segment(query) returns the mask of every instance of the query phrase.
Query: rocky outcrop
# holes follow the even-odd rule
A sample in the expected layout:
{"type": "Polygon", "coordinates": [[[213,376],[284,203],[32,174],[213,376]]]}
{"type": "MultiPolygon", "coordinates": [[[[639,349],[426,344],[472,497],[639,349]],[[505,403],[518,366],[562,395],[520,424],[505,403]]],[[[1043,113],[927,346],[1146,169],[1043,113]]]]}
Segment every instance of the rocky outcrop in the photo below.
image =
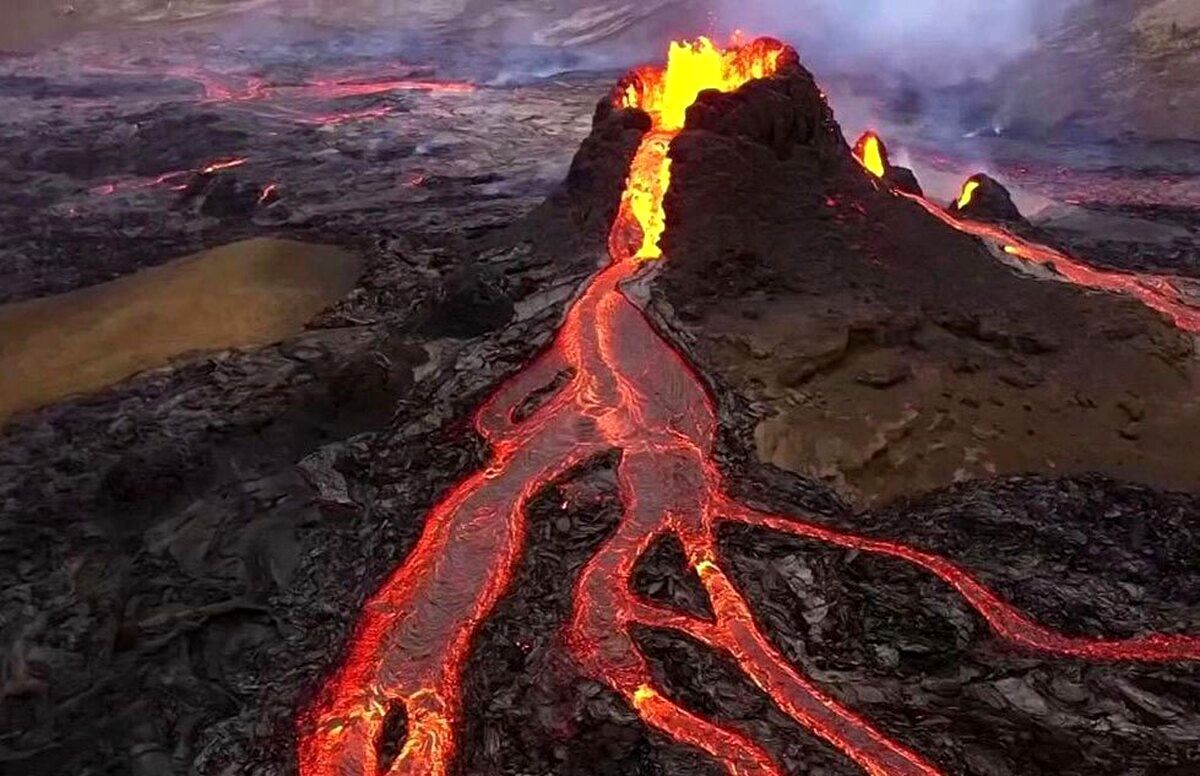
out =
{"type": "Polygon", "coordinates": [[[958,199],[950,203],[948,208],[951,213],[960,217],[981,221],[996,221],[1014,224],[1026,224],[1025,220],[1014,202],[1010,193],[1003,185],[989,175],[980,173],[970,177],[965,183],[958,199]]]}

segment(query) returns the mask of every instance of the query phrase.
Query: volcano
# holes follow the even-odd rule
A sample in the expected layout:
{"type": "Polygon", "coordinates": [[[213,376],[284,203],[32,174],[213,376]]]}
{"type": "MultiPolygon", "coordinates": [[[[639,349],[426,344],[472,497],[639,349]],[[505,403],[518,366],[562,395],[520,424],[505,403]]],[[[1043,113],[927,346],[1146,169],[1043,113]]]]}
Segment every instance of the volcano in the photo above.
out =
{"type": "MultiPolygon", "coordinates": [[[[1013,274],[945,223],[870,178],[886,178],[887,159],[877,141],[860,143],[856,162],[815,82],[788,47],[767,38],[724,51],[704,39],[672,46],[666,67],[636,71],[598,108],[592,144],[634,151],[598,165],[588,149],[577,160],[572,183],[578,185],[585,167],[629,169],[619,201],[599,209],[616,213],[607,243],[610,263],[584,286],[551,346],[492,395],[475,414],[475,430],[492,449],[484,465],[440,498],[407,558],[367,601],[344,658],[300,723],[301,774],[449,774],[461,756],[461,727],[474,705],[464,697],[463,675],[479,630],[511,588],[526,544],[528,512],[536,495],[590,461],[616,455],[617,524],[577,573],[560,645],[582,675],[610,689],[648,726],[671,741],[702,751],[731,774],[785,774],[787,764],[745,730],[691,710],[654,671],[638,635],[649,629],[675,635],[732,663],[785,719],[870,774],[938,774],[943,768],[855,711],[795,666],[771,637],[735,580],[719,536],[731,530],[757,530],[910,565],[953,590],[989,626],[995,639],[1015,652],[1080,661],[1185,664],[1200,660],[1200,636],[1147,632],[1125,638],[1098,637],[1049,627],[1008,602],[964,566],[921,547],[842,529],[835,521],[769,513],[733,496],[717,459],[718,406],[696,370],[632,301],[625,287],[652,274],[653,261],[665,262],[659,278],[664,302],[710,303],[702,319],[757,292],[801,283],[824,306],[848,285],[862,306],[878,305],[895,319],[923,314],[944,328],[1019,351],[1056,350],[1062,359],[1096,358],[1085,342],[1121,308],[1133,325],[1169,338],[1171,327],[1130,301],[1089,299],[1068,285],[1040,283],[1013,274]],[[634,589],[641,558],[663,541],[675,547],[701,603],[702,614],[649,600],[634,589]],[[1074,333],[1051,345],[1038,340],[1038,314],[1075,319],[1074,333]],[[776,246],[796,244],[791,231],[802,230],[811,249],[800,266],[776,246]]],[[[994,202],[988,180],[972,180],[955,208],[965,214],[972,193],[994,202]]],[[[570,213],[590,212],[567,192],[570,213]]]]}
{"type": "MultiPolygon", "coordinates": [[[[569,75],[519,90],[481,85],[403,65],[382,76],[170,70],[190,92],[149,110],[140,95],[129,110],[149,153],[125,168],[117,131],[27,149],[11,181],[40,180],[26,169],[81,177],[69,217],[126,243],[129,223],[163,203],[172,225],[194,216],[199,234],[241,238],[257,229],[355,245],[364,261],[295,270],[340,301],[276,343],[191,355],[12,418],[0,440],[1,763],[6,773],[363,776],[414,774],[738,774],[1000,775],[1189,774],[1200,768],[1200,567],[1196,307],[1182,278],[1093,266],[1024,218],[1000,180],[972,174],[952,202],[934,201],[876,131],[849,145],[825,95],[794,49],[770,37],[721,46],[705,38],[671,44],[665,60],[603,83],[569,75]],[[567,174],[547,197],[524,185],[570,133],[545,115],[587,113],[567,174]],[[463,117],[487,126],[472,141],[463,117]]],[[[166,288],[155,309],[235,310],[243,285],[270,300],[270,283],[239,282],[197,256],[119,289],[166,288]],[[199,283],[153,285],[190,271],[199,283]]],[[[71,264],[54,255],[18,279],[31,288],[70,289],[127,264],[71,264]]],[[[35,322],[39,302],[15,284],[9,321],[35,322]]],[[[59,84],[16,78],[0,89],[54,91],[59,84]]],[[[53,299],[68,337],[75,297],[53,299]]],[[[276,240],[273,267],[300,254],[276,240]]],[[[125,322],[132,336],[162,320],[125,322]]]]}

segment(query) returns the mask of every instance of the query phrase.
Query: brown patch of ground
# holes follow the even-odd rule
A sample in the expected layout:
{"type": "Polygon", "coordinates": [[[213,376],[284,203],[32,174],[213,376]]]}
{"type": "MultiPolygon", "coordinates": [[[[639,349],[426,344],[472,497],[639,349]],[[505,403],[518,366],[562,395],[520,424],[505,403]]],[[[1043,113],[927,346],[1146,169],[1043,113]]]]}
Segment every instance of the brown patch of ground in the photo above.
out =
{"type": "Polygon", "coordinates": [[[1032,472],[1073,475],[1096,471],[1115,477],[1176,489],[1200,489],[1200,470],[1190,452],[1200,421],[1196,360],[1179,354],[1174,358],[1150,339],[1097,338],[1087,350],[1062,361],[1052,354],[1015,354],[934,324],[912,322],[897,331],[886,309],[857,305],[851,295],[824,298],[834,313],[777,299],[754,307],[754,321],[722,311],[705,318],[714,360],[726,365],[726,375],[764,399],[773,414],[756,427],[755,444],[761,461],[833,483],[847,498],[865,504],[921,493],[963,480],[1032,472]]]}
{"type": "Polygon", "coordinates": [[[34,50],[43,45],[65,38],[83,27],[82,21],[77,15],[64,13],[63,8],[47,0],[9,0],[5,7],[5,23],[0,26],[0,52],[25,52],[34,50]]]}
{"type": "Polygon", "coordinates": [[[0,381],[0,422],[13,413],[52,403],[69,395],[97,390],[141,371],[163,365],[188,352],[267,344],[298,332],[311,317],[351,290],[360,272],[360,261],[337,247],[256,238],[206,251],[103,284],[55,296],[0,307],[0,361],[5,365],[0,381]]]}

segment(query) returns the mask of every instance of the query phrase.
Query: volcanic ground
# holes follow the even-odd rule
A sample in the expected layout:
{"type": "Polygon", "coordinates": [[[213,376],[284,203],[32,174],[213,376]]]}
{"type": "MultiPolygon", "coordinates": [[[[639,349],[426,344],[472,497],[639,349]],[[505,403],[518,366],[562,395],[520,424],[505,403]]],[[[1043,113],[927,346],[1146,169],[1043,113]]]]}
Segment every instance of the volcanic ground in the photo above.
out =
{"type": "MultiPolygon", "coordinates": [[[[17,774],[296,773],[298,721],[347,652],[366,601],[414,548],[432,506],[490,455],[470,421],[472,410],[555,339],[567,309],[609,259],[608,239],[648,117],[612,106],[613,74],[566,75],[518,87],[485,85],[452,68],[339,59],[335,52],[267,67],[255,83],[184,68],[197,57],[184,44],[107,61],[82,46],[3,62],[3,301],[20,305],[134,278],[200,250],[262,236],[337,245],[362,259],[324,271],[341,298],[311,318],[217,351],[179,352],[115,385],[8,417],[0,442],[0,771],[17,774]]],[[[703,93],[673,143],[662,262],[648,263],[622,287],[710,390],[719,427],[713,456],[732,499],[859,537],[901,543],[956,563],[1035,622],[1073,636],[1119,640],[1154,634],[1196,636],[1200,621],[1200,467],[1190,446],[1200,424],[1194,335],[1130,296],[1085,289],[950,227],[861,168],[811,76],[797,66],[729,94],[703,93]]],[[[1001,637],[956,588],[917,564],[766,527],[728,524],[718,532],[719,561],[775,650],[830,696],[945,774],[1190,774],[1200,769],[1200,678],[1194,661],[1091,660],[1023,647],[1001,637]]],[[[721,774],[719,762],[645,723],[629,699],[581,669],[565,639],[576,579],[622,523],[619,451],[592,456],[531,496],[525,543],[506,591],[473,636],[461,679],[464,713],[452,772],[467,774],[721,774]]],[[[863,770],[747,678],[734,658],[673,630],[638,626],[632,634],[660,692],[705,719],[753,740],[785,774],[854,774],[863,770]]],[[[714,613],[704,582],[678,540],[662,538],[637,561],[631,585],[645,600],[704,619],[714,613]]],[[[1181,272],[1180,245],[1155,234],[1127,264],[1111,249],[1102,263],[1144,272],[1181,272]]],[[[1052,224],[1007,223],[1015,233],[1079,252],[1052,224]]],[[[402,752],[407,720],[390,714],[378,752],[387,761],[402,752]]],[[[194,297],[228,292],[219,273],[175,306],[203,317],[194,297]]],[[[1137,213],[1122,203],[1117,216],[1167,228],[1159,210],[1137,213]]],[[[1194,239],[1194,213],[1181,206],[1179,241],[1194,239]]],[[[533,414],[546,396],[531,395],[512,417],[533,414]]]]}

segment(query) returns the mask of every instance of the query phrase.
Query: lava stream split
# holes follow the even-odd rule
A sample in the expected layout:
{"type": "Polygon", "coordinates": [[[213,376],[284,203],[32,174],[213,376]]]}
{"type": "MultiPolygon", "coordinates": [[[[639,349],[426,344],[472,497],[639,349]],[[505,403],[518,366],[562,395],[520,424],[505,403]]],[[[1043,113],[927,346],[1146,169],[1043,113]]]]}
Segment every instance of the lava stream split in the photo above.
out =
{"type": "Polygon", "coordinates": [[[755,78],[769,77],[795,53],[768,39],[725,52],[702,39],[694,44],[674,44],[666,69],[641,69],[623,87],[618,106],[646,110],[654,124],[638,150],[610,237],[611,263],[593,279],[570,309],[553,346],[486,400],[475,416],[475,428],[492,446],[487,468],[468,476],[432,509],[416,548],[366,604],[346,657],[300,722],[299,757],[302,776],[373,776],[380,772],[379,741],[390,706],[402,707],[407,721],[407,741],[387,773],[438,776],[451,771],[462,710],[461,675],[473,635],[509,585],[523,550],[526,502],[551,481],[590,457],[615,448],[622,452],[618,473],[623,512],[618,528],[581,572],[565,642],[582,671],[620,693],[645,722],[678,741],[704,750],[734,775],[783,773],[765,750],[745,735],[692,714],[659,691],[631,632],[637,624],[678,630],[727,655],[788,715],[875,776],[933,776],[939,769],[836,701],[788,662],[756,625],[751,609],[723,570],[716,539],[718,524],[731,520],[909,561],[948,582],[984,617],[999,637],[1021,648],[1082,658],[1153,661],[1200,660],[1200,637],[1154,635],[1120,642],[1068,637],[1032,622],[950,561],[904,545],[861,537],[792,518],[764,514],[733,502],[726,494],[712,453],[717,424],[714,404],[697,373],[620,291],[620,284],[638,272],[642,260],[660,257],[657,239],[665,225],[661,200],[670,182],[669,144],[683,126],[686,109],[704,88],[732,90],[755,78]],[[714,618],[703,620],[641,600],[629,581],[641,554],[665,534],[680,539],[712,602],[714,618]],[[529,417],[514,421],[514,410],[569,368],[573,378],[529,417]]]}

